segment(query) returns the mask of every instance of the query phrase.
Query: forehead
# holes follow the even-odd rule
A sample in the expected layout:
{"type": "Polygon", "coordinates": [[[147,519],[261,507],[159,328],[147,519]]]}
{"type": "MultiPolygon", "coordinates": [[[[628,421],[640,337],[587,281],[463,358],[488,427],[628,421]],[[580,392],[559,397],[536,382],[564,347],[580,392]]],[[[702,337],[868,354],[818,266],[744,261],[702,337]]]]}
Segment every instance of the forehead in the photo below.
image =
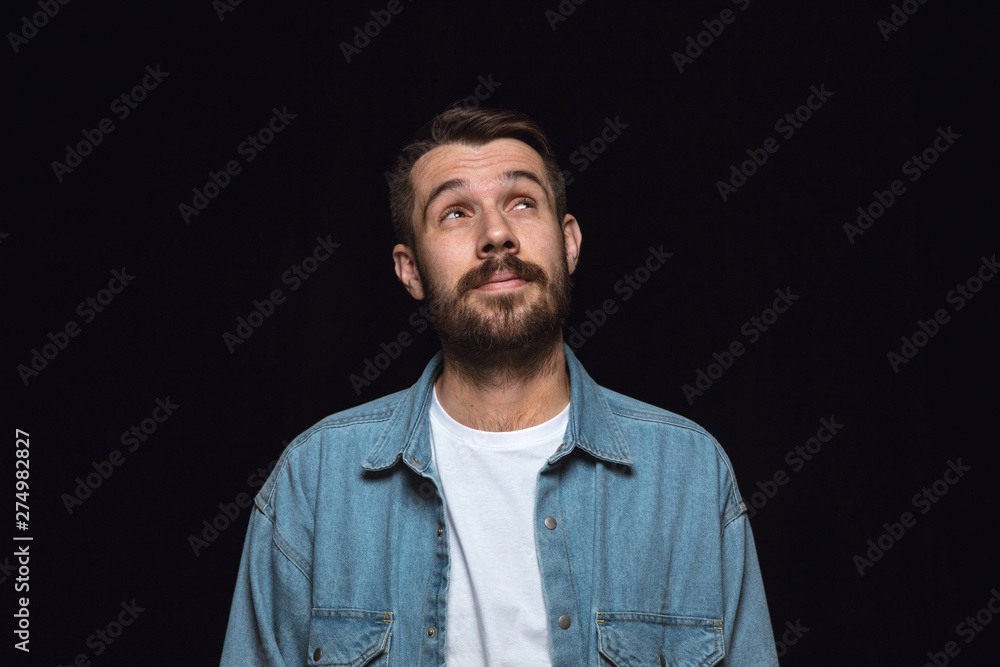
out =
{"type": "Polygon", "coordinates": [[[432,191],[441,184],[454,179],[467,180],[472,187],[485,184],[512,170],[525,170],[535,173],[543,182],[547,182],[544,162],[539,154],[527,144],[516,139],[502,138],[477,146],[461,144],[447,144],[436,148],[423,155],[415,164],[411,176],[417,207],[422,207],[432,191]]]}

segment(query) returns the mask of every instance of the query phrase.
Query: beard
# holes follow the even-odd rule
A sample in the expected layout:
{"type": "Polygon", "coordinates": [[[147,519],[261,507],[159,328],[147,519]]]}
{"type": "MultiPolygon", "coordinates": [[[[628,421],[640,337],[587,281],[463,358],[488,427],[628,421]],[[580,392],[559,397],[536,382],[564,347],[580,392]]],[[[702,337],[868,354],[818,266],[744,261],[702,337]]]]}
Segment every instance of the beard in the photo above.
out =
{"type": "Polygon", "coordinates": [[[556,360],[554,353],[562,337],[562,328],[569,315],[572,287],[565,256],[551,276],[540,266],[505,252],[490,257],[461,277],[453,290],[442,289],[433,279],[425,281],[425,297],[437,331],[450,364],[471,382],[480,386],[531,377],[546,369],[547,364],[556,360]],[[490,279],[494,274],[509,271],[530,282],[513,292],[474,292],[475,288],[490,279]]]}

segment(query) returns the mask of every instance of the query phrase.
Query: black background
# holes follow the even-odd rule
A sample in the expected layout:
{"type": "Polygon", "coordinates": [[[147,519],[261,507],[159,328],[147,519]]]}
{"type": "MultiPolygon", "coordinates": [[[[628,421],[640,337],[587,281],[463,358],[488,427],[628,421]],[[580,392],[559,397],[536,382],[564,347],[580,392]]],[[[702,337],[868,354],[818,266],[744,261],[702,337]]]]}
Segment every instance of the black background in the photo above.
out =
{"type": "MultiPolygon", "coordinates": [[[[472,103],[481,78],[497,82],[483,103],[527,111],[547,129],[571,178],[567,197],[584,233],[571,325],[578,328],[606,298],[619,306],[577,352],[600,384],[698,420],[724,444],[748,501],[776,639],[795,623],[809,630],[778,647],[784,665],[921,665],[952,640],[960,650],[949,665],[995,665],[1000,623],[987,624],[968,644],[955,626],[983,608],[1000,582],[996,550],[996,318],[1000,281],[991,280],[959,311],[945,296],[999,250],[995,228],[995,75],[986,65],[995,23],[977,4],[929,0],[886,40],[876,23],[894,12],[890,3],[712,2],[562,4],[568,16],[550,25],[557,3],[407,3],[348,63],[341,49],[386,3],[246,2],[223,14],[206,1],[181,3],[70,2],[16,50],[4,40],[6,213],[0,226],[0,272],[4,287],[4,433],[30,432],[30,529],[9,535],[30,535],[30,655],[6,647],[16,664],[69,665],[81,652],[95,664],[215,664],[220,654],[249,510],[229,523],[219,509],[254,491],[285,443],[323,416],[411,385],[438,344],[408,319],[418,306],[394,279],[384,171],[415,128],[452,103],[472,103]],[[726,202],[715,185],[770,136],[781,146],[726,202]],[[288,298],[232,353],[222,338],[275,288],[288,298]],[[243,171],[186,224],[178,208],[233,158],[243,171]],[[898,178],[907,191],[852,244],[843,228],[898,178]],[[886,358],[941,307],[951,317],[912,359],[894,370],[886,358]],[[688,401],[681,389],[737,339],[747,348],[703,394],[688,401]],[[940,126],[961,136],[915,183],[900,171],[903,163],[932,144],[940,126]],[[672,57],[727,7],[736,17],[681,73],[672,57]],[[416,341],[358,392],[349,380],[404,330],[416,341]],[[861,577],[854,560],[908,510],[917,520],[861,577]],[[772,304],[776,289],[789,289],[799,300],[752,344],[740,328],[772,304]],[[236,147],[284,107],[295,118],[248,164],[236,147]],[[52,168],[105,117],[116,127],[60,182],[52,168]],[[924,515],[910,500],[960,459],[970,470],[924,515]],[[341,245],[295,292],[281,275],[313,252],[319,236],[341,245]],[[76,309],[124,267],[135,278],[88,324],[76,309]],[[157,65],[169,75],[123,120],[109,106],[157,65]],[[180,407],[131,452],[119,438],[167,397],[180,407]],[[614,285],[643,265],[652,245],[674,255],[627,300],[614,285]],[[822,417],[844,425],[798,472],[784,458],[816,433],[822,417]],[[65,498],[117,448],[125,461],[69,513],[65,498]],[[812,85],[833,93],[789,139],[774,123],[806,102],[812,85]],[[92,636],[132,601],[145,610],[99,656],[92,636]],[[71,320],[81,329],[36,376],[18,372],[71,320]],[[579,148],[599,137],[607,118],[628,126],[582,171],[579,148]],[[759,487],[780,469],[790,477],[769,499],[759,487]]],[[[14,541],[0,553],[10,643],[16,610],[14,541]]],[[[3,32],[18,32],[39,6],[20,0],[4,7],[3,32]]]]}

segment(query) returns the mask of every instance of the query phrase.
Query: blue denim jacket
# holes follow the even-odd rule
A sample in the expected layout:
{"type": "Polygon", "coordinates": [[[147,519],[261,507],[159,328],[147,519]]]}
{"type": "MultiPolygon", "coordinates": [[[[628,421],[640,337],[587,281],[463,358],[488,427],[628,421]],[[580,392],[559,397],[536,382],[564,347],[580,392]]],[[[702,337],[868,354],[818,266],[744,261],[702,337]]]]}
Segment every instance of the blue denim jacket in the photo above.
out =
{"type": "MultiPolygon", "coordinates": [[[[549,622],[553,666],[699,665],[777,666],[776,651],[750,525],[729,461],[719,444],[694,422],[597,386],[568,347],[564,348],[571,380],[571,406],[565,441],[538,472],[535,508],[535,537],[549,622]]],[[[245,543],[221,665],[351,665],[438,666],[446,663],[449,556],[446,512],[432,460],[428,414],[432,384],[440,370],[440,352],[412,388],[328,417],[292,441],[257,496],[245,543]]]]}

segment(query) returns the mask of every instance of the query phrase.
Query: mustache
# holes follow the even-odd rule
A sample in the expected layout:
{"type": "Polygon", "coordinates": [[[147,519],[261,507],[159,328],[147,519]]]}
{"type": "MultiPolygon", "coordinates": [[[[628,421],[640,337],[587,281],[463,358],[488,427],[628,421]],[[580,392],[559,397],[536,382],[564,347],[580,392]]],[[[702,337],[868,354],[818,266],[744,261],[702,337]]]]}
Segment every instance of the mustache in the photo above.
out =
{"type": "Polygon", "coordinates": [[[541,287],[545,287],[548,280],[548,275],[542,267],[536,264],[522,260],[516,256],[505,252],[503,255],[490,257],[477,267],[467,272],[458,282],[457,289],[459,296],[463,296],[472,290],[488,281],[495,274],[499,272],[513,272],[523,279],[539,283],[541,287]]]}

